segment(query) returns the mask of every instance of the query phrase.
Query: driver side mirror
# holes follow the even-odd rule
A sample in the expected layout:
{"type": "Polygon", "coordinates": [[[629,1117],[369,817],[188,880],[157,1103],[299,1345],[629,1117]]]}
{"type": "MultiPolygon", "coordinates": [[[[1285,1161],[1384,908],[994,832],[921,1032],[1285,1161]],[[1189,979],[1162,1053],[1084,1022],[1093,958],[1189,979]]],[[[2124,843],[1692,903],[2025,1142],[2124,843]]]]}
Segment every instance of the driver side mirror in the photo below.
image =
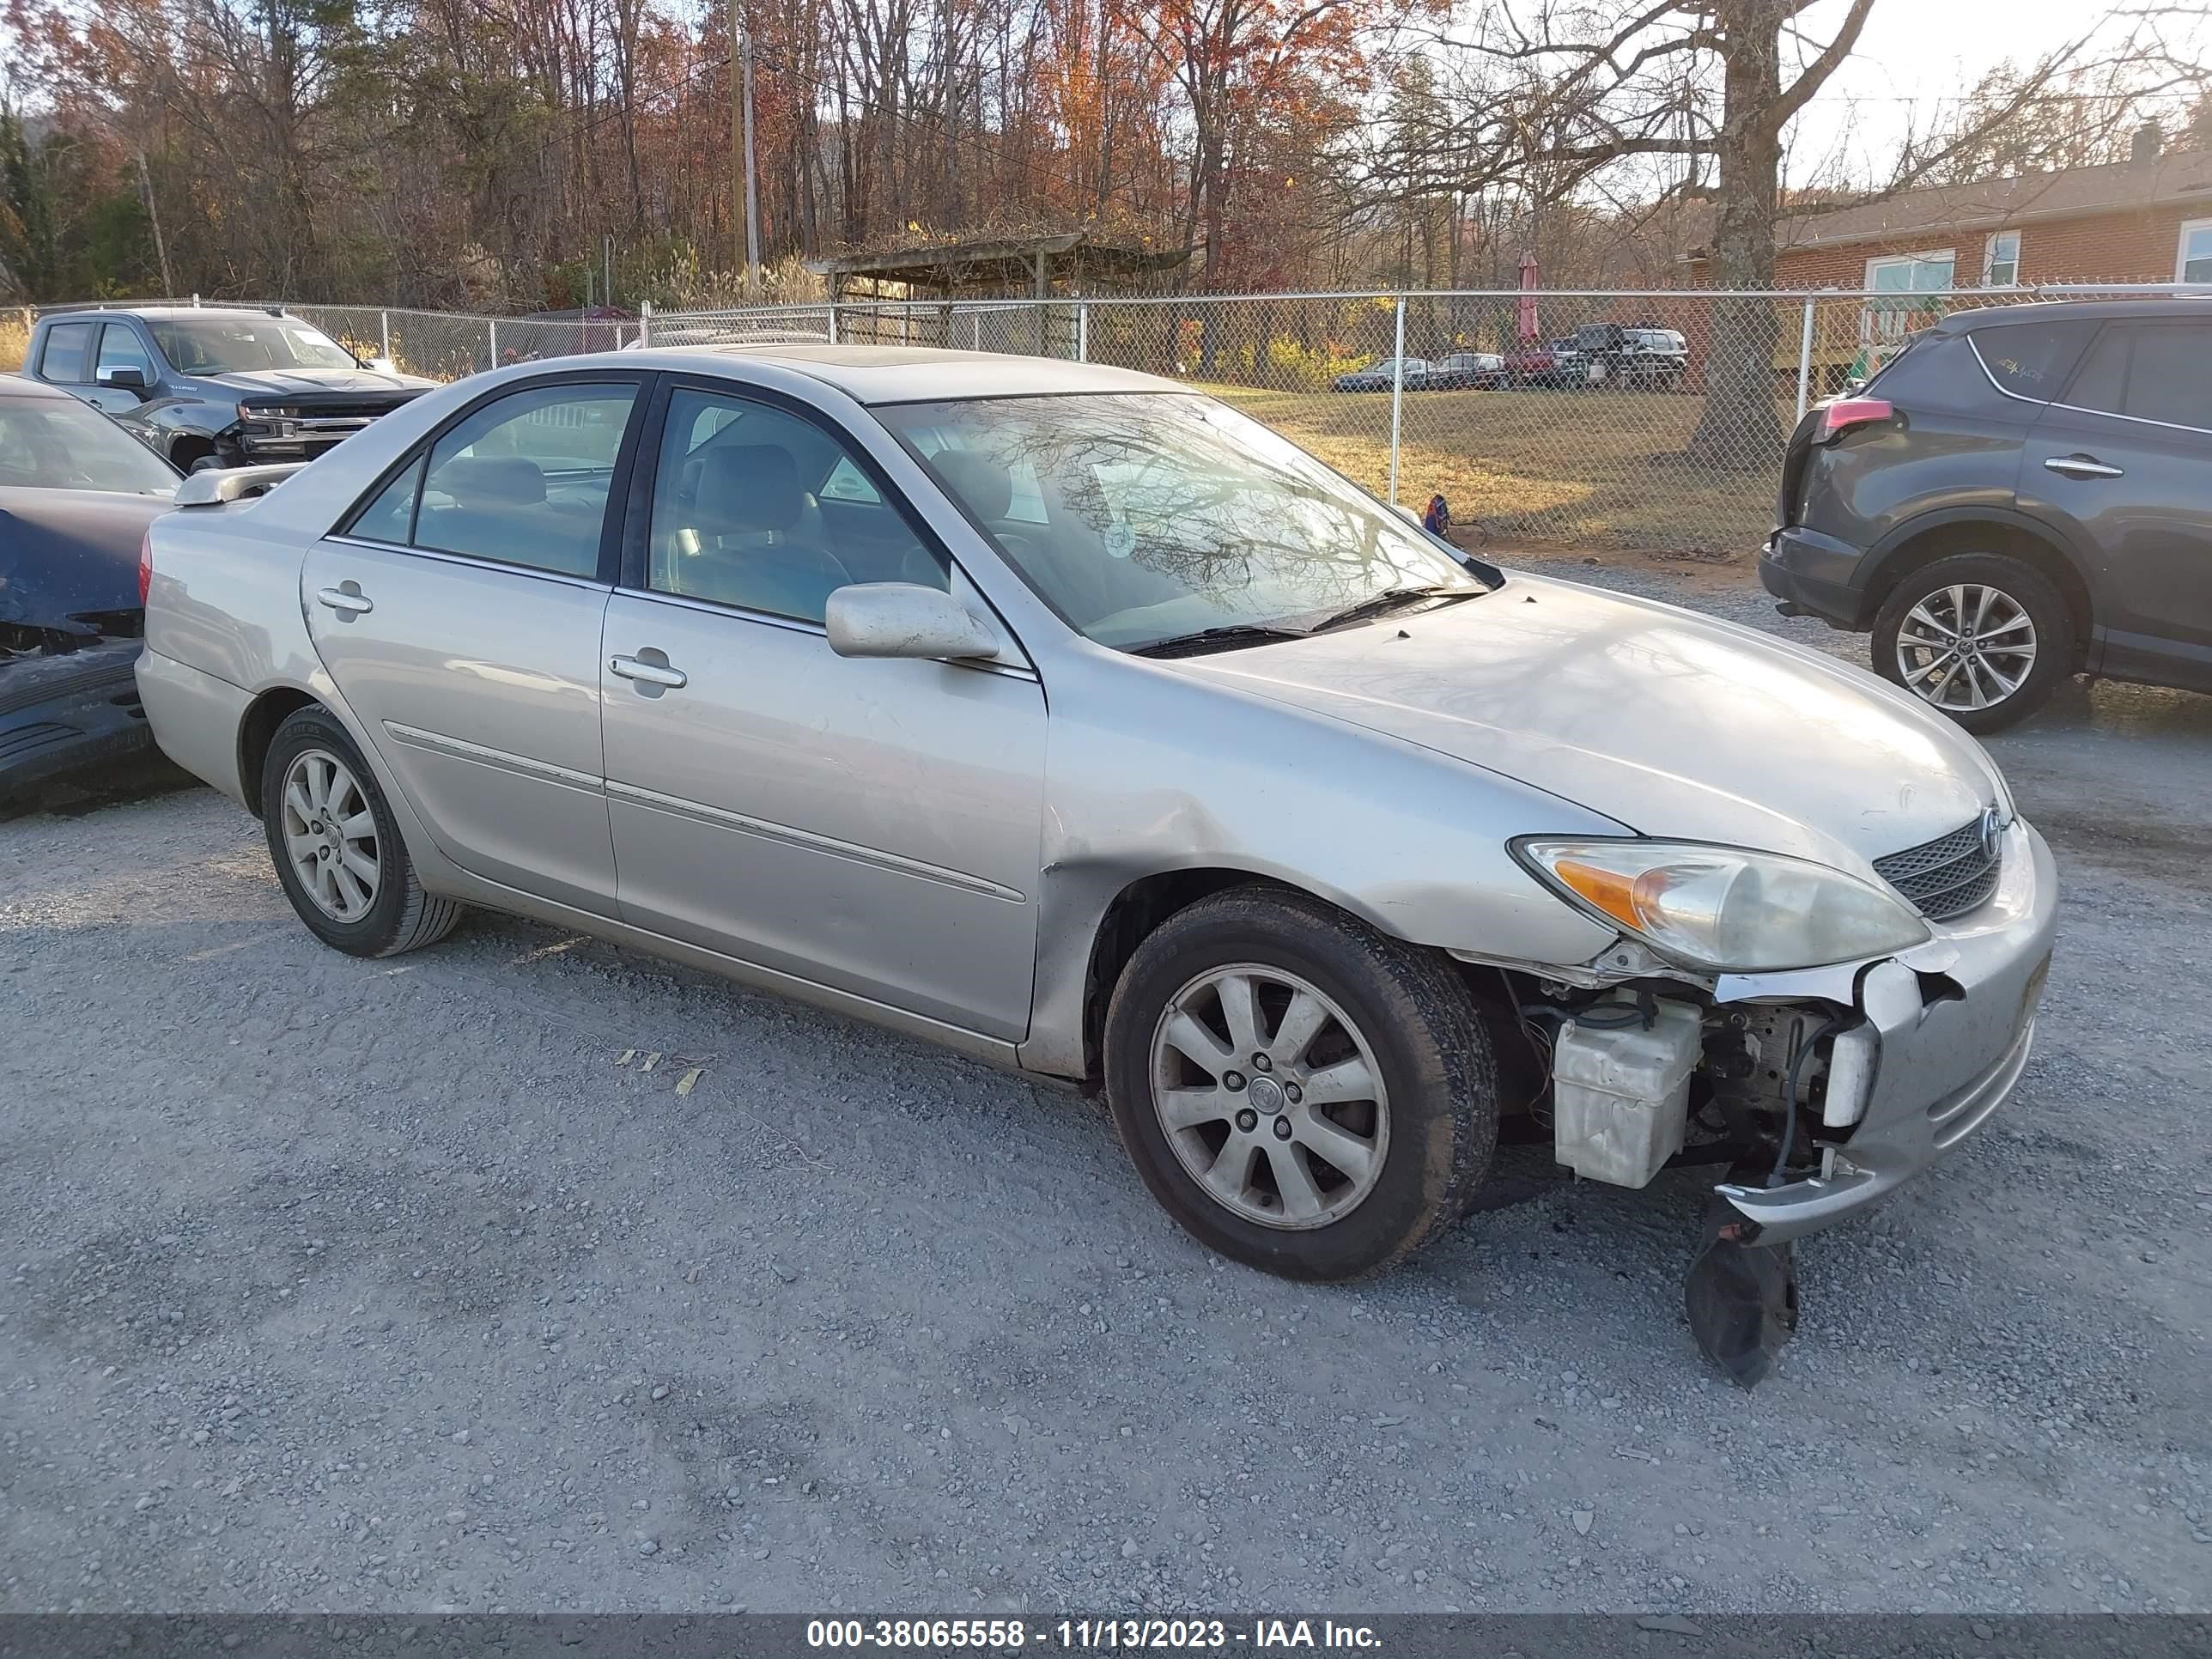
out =
{"type": "Polygon", "coordinates": [[[825,606],[825,629],[832,650],[842,657],[965,659],[994,659],[1001,653],[997,635],[950,593],[941,589],[909,583],[867,583],[848,585],[831,592],[825,606]]]}
{"type": "Polygon", "coordinates": [[[143,395],[149,388],[149,381],[144,368],[133,365],[116,365],[96,369],[96,384],[104,388],[131,391],[143,395]]]}

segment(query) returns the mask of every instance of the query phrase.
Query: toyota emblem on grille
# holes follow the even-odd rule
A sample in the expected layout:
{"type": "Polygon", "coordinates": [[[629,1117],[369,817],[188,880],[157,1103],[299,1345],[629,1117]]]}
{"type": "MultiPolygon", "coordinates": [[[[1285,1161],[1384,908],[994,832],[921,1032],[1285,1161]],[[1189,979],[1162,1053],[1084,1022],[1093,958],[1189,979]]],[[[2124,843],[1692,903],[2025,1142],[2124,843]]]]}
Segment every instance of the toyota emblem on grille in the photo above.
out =
{"type": "Polygon", "coordinates": [[[2006,825],[2005,817],[2000,805],[1993,805],[1985,810],[1979,821],[1979,843],[1984,860],[1994,860],[1998,855],[2002,834],[2006,825]]]}

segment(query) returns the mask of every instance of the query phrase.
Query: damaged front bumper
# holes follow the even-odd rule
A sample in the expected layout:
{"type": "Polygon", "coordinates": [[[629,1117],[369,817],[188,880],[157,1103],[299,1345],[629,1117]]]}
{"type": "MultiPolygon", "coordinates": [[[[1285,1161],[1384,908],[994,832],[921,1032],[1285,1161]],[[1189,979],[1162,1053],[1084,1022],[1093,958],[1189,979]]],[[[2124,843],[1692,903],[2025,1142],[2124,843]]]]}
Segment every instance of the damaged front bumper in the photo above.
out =
{"type": "Polygon", "coordinates": [[[1725,976],[1714,988],[1717,1004],[1828,1000],[1853,1007],[1861,1018],[1867,1059],[1854,1085],[1858,1099],[1829,1113],[1829,1122],[1850,1118],[1823,1136],[1820,1173],[1771,1188],[1725,1182],[1715,1189],[1748,1223],[1743,1243],[1782,1243],[1861,1212],[1934,1164],[1989,1118],[2010,1092],[2026,1066],[2056,932],[2057,885],[2051,854],[2039,833],[2017,817],[2005,833],[2001,880],[1990,900],[1921,946],[1873,963],[1783,974],[1725,976]]]}

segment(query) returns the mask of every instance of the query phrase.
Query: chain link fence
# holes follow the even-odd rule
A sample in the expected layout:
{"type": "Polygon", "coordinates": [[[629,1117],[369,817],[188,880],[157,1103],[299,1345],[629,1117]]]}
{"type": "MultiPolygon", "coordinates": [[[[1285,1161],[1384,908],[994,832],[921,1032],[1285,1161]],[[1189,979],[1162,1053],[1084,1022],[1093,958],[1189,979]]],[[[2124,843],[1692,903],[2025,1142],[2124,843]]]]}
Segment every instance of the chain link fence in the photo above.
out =
{"type": "MultiPolygon", "coordinates": [[[[596,313],[507,317],[378,307],[224,300],[205,302],[210,308],[252,309],[296,317],[334,337],[361,359],[410,374],[442,381],[514,363],[636,346],[643,325],[636,316],[596,313]]],[[[20,371],[34,322],[40,314],[159,306],[200,307],[198,295],[186,300],[152,300],[27,307],[0,312],[0,371],[20,371]]]]}
{"type": "MultiPolygon", "coordinates": [[[[940,347],[1117,365],[1175,380],[1218,395],[1319,456],[1376,494],[1419,508],[1443,495],[1462,542],[1637,548],[1682,558],[1732,558],[1757,545],[1769,529],[1777,471],[1786,434],[1807,406],[1872,374],[1920,330],[1956,309],[2054,298],[2173,294],[2175,286],[2068,286],[1920,292],[1490,291],[1108,299],[878,301],[607,315],[503,318],[354,307],[289,306],[289,312],[332,333],[362,358],[441,380],[513,362],[617,349],[807,343],[940,347]]],[[[15,366],[35,313],[0,313],[0,368],[15,366]]]]}

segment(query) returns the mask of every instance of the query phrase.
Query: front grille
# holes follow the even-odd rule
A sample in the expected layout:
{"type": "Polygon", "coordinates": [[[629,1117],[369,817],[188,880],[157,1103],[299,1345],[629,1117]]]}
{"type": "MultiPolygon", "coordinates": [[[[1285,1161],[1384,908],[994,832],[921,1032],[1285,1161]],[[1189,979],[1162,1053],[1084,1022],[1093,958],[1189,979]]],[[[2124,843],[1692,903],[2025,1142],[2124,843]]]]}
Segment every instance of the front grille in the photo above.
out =
{"type": "Polygon", "coordinates": [[[1982,819],[1977,818],[1958,830],[1931,841],[1874,860],[1874,869],[1931,921],[1945,921],[1967,913],[1987,901],[1994,891],[2000,874],[2001,857],[1992,846],[1984,844],[1982,819]]]}
{"type": "Polygon", "coordinates": [[[412,400],[416,394],[410,392],[369,394],[365,396],[341,394],[300,395],[267,400],[246,399],[245,407],[257,418],[338,419],[371,421],[412,400]]]}

